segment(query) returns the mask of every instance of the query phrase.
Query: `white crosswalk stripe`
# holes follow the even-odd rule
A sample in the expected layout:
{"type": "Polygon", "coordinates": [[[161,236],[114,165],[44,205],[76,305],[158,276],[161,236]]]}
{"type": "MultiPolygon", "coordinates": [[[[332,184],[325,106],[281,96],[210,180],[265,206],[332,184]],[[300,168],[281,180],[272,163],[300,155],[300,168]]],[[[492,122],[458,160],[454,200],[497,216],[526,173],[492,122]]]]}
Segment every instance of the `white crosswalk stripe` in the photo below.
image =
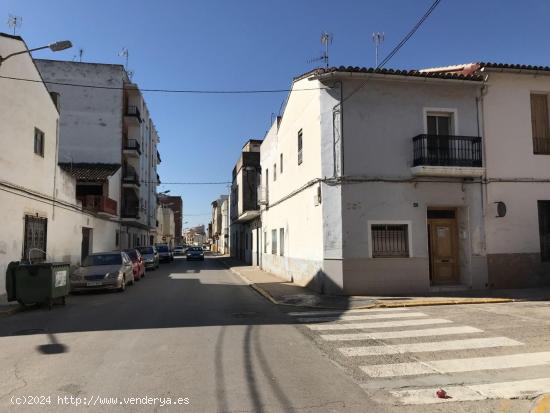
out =
{"type": "Polygon", "coordinates": [[[434,361],[429,361],[375,365],[362,366],[361,369],[371,377],[392,377],[418,375],[440,373],[439,374],[487,370],[495,370],[524,367],[543,365],[550,365],[550,352],[537,352],[533,353],[524,353],[500,356],[493,356],[473,358],[453,359],[434,361]]]}
{"type": "Polygon", "coordinates": [[[445,399],[439,398],[435,396],[436,388],[391,391],[390,393],[398,399],[403,404],[428,404],[448,402],[467,401],[474,401],[488,399],[503,399],[526,398],[533,398],[541,394],[548,392],[550,388],[550,378],[535,379],[516,381],[458,386],[446,387],[447,394],[452,395],[451,398],[445,399]]]}
{"type": "Polygon", "coordinates": [[[306,323],[315,322],[345,321],[368,320],[382,319],[403,318],[407,318],[424,317],[427,315],[425,313],[415,312],[405,312],[401,313],[392,313],[374,314],[352,315],[345,315],[333,317],[324,317],[298,318],[298,321],[306,323]]]}
{"type": "Polygon", "coordinates": [[[343,330],[358,329],[377,329],[382,328],[405,327],[428,325],[436,325],[453,323],[452,321],[444,319],[439,319],[428,318],[424,319],[404,320],[391,321],[356,323],[334,324],[316,324],[306,325],[307,328],[317,331],[343,330]]]}
{"type": "Polygon", "coordinates": [[[366,389],[378,389],[389,393],[391,402],[407,405],[414,405],[477,400],[535,397],[550,390],[550,377],[545,377],[545,370],[550,364],[550,351],[508,354],[503,350],[525,345],[521,342],[504,336],[482,337],[484,331],[476,327],[464,325],[452,325],[453,321],[440,318],[429,318],[429,315],[406,308],[393,309],[357,310],[328,310],[293,312],[289,314],[313,332],[317,332],[323,341],[336,343],[353,342],[358,345],[336,348],[342,355],[349,358],[368,357],[359,367],[369,380],[362,386],[366,389]],[[451,398],[443,399],[437,397],[436,392],[439,388],[429,387],[429,383],[439,382],[439,376],[444,384],[444,389],[451,398]],[[437,352],[457,351],[456,358],[441,359],[437,352]],[[392,356],[393,363],[381,364],[371,362],[382,356],[392,356]],[[483,351],[484,357],[468,357],[468,353],[477,349],[483,351]],[[491,371],[507,371],[491,382],[491,377],[498,377],[491,371]],[[375,343],[371,340],[384,340],[375,343]]]}
{"type": "Polygon", "coordinates": [[[457,350],[513,346],[518,346],[524,343],[504,337],[492,337],[490,338],[484,338],[457,340],[401,344],[391,345],[381,345],[354,347],[339,348],[339,351],[346,356],[365,356],[409,353],[457,350]]]}
{"type": "Polygon", "coordinates": [[[328,341],[350,341],[357,340],[380,339],[405,338],[420,337],[437,336],[463,334],[484,332],[482,330],[468,326],[461,326],[457,327],[451,327],[411,330],[380,332],[359,333],[351,334],[335,334],[321,335],[321,338],[328,341]]]}
{"type": "Polygon", "coordinates": [[[395,312],[410,311],[410,308],[386,308],[380,309],[360,309],[338,310],[325,310],[313,311],[293,312],[289,312],[288,315],[296,317],[307,316],[315,316],[332,315],[360,313],[378,313],[395,312]]]}

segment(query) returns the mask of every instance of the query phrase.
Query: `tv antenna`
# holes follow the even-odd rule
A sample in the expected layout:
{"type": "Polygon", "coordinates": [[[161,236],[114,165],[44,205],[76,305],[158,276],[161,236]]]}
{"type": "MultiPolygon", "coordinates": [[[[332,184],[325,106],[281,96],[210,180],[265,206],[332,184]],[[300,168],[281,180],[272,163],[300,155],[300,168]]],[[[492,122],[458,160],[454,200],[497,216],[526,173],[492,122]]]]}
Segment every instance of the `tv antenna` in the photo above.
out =
{"type": "MultiPolygon", "coordinates": [[[[80,48],[78,52],[78,58],[80,63],[82,62],[82,58],[84,51],[84,49],[80,48]]],[[[74,55],[73,57],[73,61],[75,61],[77,59],[77,55],[74,55]]]]}
{"type": "Polygon", "coordinates": [[[375,63],[376,67],[378,67],[379,61],[379,51],[381,43],[384,41],[384,33],[377,32],[372,34],[372,38],[373,42],[375,45],[375,63]]]}
{"type": "Polygon", "coordinates": [[[16,33],[16,28],[20,28],[22,24],[22,20],[23,20],[21,16],[17,16],[13,15],[10,14],[8,18],[7,24],[12,30],[13,28],[13,35],[17,34],[16,33]]]}
{"type": "Polygon", "coordinates": [[[322,54],[319,58],[309,60],[308,63],[311,63],[317,61],[324,61],[325,67],[329,68],[329,45],[332,44],[333,39],[333,35],[332,34],[327,32],[323,32],[321,35],[320,39],[321,43],[324,47],[324,50],[322,54]]]}
{"type": "Polygon", "coordinates": [[[124,57],[125,59],[125,69],[128,69],[129,53],[128,49],[124,47],[123,47],[121,51],[118,54],[119,57],[124,57]]]}

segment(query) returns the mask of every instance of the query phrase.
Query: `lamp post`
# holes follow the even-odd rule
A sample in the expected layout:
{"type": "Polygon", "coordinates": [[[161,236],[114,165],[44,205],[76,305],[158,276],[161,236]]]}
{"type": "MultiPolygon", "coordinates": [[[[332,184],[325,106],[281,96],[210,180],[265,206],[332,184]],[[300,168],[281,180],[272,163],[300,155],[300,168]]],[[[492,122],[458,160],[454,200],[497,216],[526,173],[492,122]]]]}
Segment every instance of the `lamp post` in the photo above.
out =
{"type": "Polygon", "coordinates": [[[36,48],[21,51],[12,53],[4,57],[0,56],[0,66],[5,61],[12,57],[19,55],[49,48],[53,52],[61,51],[72,47],[71,41],[66,40],[64,41],[60,41],[44,46],[36,48]]]}

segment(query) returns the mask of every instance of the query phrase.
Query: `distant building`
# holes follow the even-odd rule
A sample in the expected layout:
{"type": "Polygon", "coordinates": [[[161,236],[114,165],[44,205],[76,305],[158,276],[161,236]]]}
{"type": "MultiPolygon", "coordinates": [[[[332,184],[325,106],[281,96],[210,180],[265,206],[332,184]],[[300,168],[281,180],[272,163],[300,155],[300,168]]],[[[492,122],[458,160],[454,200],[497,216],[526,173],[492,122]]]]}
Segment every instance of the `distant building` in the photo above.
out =
{"type": "Polygon", "coordinates": [[[260,210],[258,199],[258,188],[261,182],[260,147],[263,141],[252,139],[244,145],[232,173],[232,180],[231,193],[229,201],[229,215],[230,225],[229,229],[230,249],[231,256],[250,264],[259,265],[260,259],[258,248],[254,248],[254,243],[258,242],[261,229],[260,210]]]}
{"type": "Polygon", "coordinates": [[[155,244],[166,244],[172,248],[176,245],[175,218],[174,212],[170,207],[163,206],[161,202],[157,209],[157,224],[156,237],[155,244]]]}
{"type": "Polygon", "coordinates": [[[123,66],[119,65],[47,60],[35,60],[43,79],[48,81],[48,89],[60,96],[59,149],[59,164],[77,178],[77,195],[82,199],[85,208],[100,209],[112,208],[114,204],[110,200],[116,201],[116,217],[120,219],[120,226],[116,234],[100,234],[116,240],[116,247],[125,248],[153,243],[156,224],[156,190],[159,180],[156,170],[160,157],[157,148],[159,138],[145,102],[137,85],[132,82],[123,66]],[[96,168],[115,164],[120,167],[111,179],[105,179],[105,174],[95,174],[96,168]],[[59,83],[87,85],[92,87],[77,87],[65,85],[59,83]],[[107,86],[113,89],[94,88],[107,86]]]}
{"type": "Polygon", "coordinates": [[[228,195],[221,195],[218,199],[212,202],[212,217],[208,227],[210,232],[209,237],[211,240],[211,247],[213,252],[218,252],[223,253],[225,247],[225,243],[223,223],[223,218],[222,207],[224,203],[228,200],[228,195]]]}
{"type": "Polygon", "coordinates": [[[175,223],[175,244],[178,245],[182,243],[182,226],[183,202],[181,196],[177,196],[159,195],[159,201],[162,206],[169,208],[173,211],[175,223]]]}

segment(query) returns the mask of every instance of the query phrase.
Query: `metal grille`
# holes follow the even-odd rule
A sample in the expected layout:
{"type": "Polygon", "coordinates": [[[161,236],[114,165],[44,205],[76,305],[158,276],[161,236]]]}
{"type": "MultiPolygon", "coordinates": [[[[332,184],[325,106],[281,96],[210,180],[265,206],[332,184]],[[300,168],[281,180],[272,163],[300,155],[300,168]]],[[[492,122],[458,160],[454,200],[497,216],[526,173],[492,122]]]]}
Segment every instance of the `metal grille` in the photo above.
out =
{"type": "Polygon", "coordinates": [[[47,223],[47,219],[27,215],[25,218],[25,235],[24,242],[23,259],[26,260],[30,257],[31,260],[41,259],[45,259],[46,257],[47,223]],[[28,255],[30,250],[30,256],[28,255]]]}
{"type": "Polygon", "coordinates": [[[408,234],[408,224],[395,224],[389,225],[383,224],[371,225],[372,243],[372,254],[374,258],[387,257],[409,257],[408,234]]]}
{"type": "Polygon", "coordinates": [[[430,135],[425,134],[413,137],[413,149],[414,153],[413,166],[425,165],[436,166],[480,167],[482,167],[482,152],[481,137],[461,136],[452,136],[430,135]]]}

